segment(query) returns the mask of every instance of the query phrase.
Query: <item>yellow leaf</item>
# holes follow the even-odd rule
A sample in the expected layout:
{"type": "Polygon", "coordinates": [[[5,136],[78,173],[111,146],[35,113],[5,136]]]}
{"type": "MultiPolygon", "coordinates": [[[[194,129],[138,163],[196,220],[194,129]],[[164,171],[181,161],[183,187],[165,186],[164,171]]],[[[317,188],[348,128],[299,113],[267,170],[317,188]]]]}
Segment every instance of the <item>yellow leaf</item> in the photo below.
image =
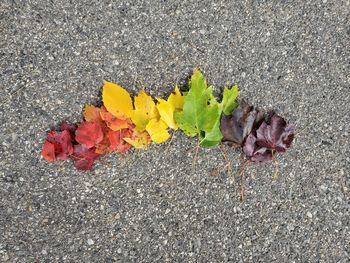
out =
{"type": "Polygon", "coordinates": [[[133,113],[133,109],[132,100],[129,93],[127,91],[117,84],[111,82],[105,81],[104,82],[102,94],[102,98],[104,105],[108,111],[114,115],[115,117],[123,119],[130,118],[131,118],[133,113]]]}
{"type": "Polygon", "coordinates": [[[142,89],[136,97],[135,96],[134,103],[135,109],[131,118],[136,127],[137,131],[144,131],[149,121],[150,120],[154,118],[158,118],[159,114],[154,102],[151,96],[147,95],[143,89],[142,89]]]}
{"type": "Polygon", "coordinates": [[[165,122],[169,127],[175,130],[179,127],[177,125],[175,122],[174,117],[175,105],[170,102],[163,99],[156,99],[158,100],[158,104],[156,106],[159,112],[161,120],[165,122]]]}
{"type": "Polygon", "coordinates": [[[146,131],[148,132],[151,137],[151,140],[157,143],[161,143],[167,140],[170,136],[166,129],[168,127],[165,122],[161,120],[151,119],[147,125],[146,127],[146,131]]]}
{"type": "Polygon", "coordinates": [[[139,132],[135,130],[134,129],[132,137],[127,137],[122,139],[134,147],[139,149],[144,148],[151,142],[150,139],[149,134],[146,132],[139,132]]]}
{"type": "Polygon", "coordinates": [[[185,98],[181,93],[177,85],[176,84],[174,91],[168,98],[168,102],[174,105],[176,111],[182,110],[183,109],[184,101],[185,98]]]}
{"type": "Polygon", "coordinates": [[[141,110],[134,110],[132,118],[132,122],[134,123],[136,127],[135,128],[139,131],[144,131],[146,127],[147,123],[148,125],[149,120],[146,114],[141,110]]]}

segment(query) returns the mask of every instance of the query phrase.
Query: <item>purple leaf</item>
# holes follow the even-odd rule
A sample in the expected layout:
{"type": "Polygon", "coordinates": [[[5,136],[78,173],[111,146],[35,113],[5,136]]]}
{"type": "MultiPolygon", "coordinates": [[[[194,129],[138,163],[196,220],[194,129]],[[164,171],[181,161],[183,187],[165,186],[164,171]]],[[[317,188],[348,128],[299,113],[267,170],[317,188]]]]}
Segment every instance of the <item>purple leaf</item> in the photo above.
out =
{"type": "Polygon", "coordinates": [[[245,142],[243,147],[243,151],[245,154],[251,161],[259,163],[264,163],[272,160],[273,157],[271,149],[269,149],[265,147],[261,147],[256,144],[256,138],[251,132],[247,138],[245,142]]]}
{"type": "Polygon", "coordinates": [[[274,112],[268,124],[264,121],[256,132],[257,136],[256,144],[261,147],[265,147],[273,151],[280,152],[285,152],[290,146],[294,138],[295,127],[293,125],[287,124],[285,120],[282,117],[275,113],[274,112]]]}

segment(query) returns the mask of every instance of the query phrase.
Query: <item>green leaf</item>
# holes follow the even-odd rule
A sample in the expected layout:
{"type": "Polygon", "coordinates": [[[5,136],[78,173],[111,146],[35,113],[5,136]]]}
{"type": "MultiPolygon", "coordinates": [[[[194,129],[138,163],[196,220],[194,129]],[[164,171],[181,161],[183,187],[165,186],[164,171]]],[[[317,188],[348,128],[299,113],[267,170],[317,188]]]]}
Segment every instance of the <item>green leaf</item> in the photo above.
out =
{"type": "Polygon", "coordinates": [[[237,98],[240,92],[237,85],[233,86],[232,85],[231,89],[225,87],[223,93],[223,98],[221,103],[220,103],[222,106],[222,110],[225,115],[230,115],[234,109],[236,109],[238,106],[237,98]]]}
{"type": "Polygon", "coordinates": [[[175,119],[180,129],[183,130],[186,135],[190,137],[193,137],[197,135],[201,138],[205,138],[205,134],[211,132],[214,126],[220,117],[219,106],[216,100],[213,95],[212,87],[208,87],[205,79],[199,69],[196,69],[193,74],[191,78],[189,86],[190,86],[188,94],[186,95],[184,104],[183,111],[175,113],[175,119]]]}
{"type": "Polygon", "coordinates": [[[185,97],[183,111],[179,112],[175,112],[175,120],[181,130],[183,130],[186,135],[190,137],[199,136],[199,144],[204,147],[211,147],[220,143],[223,137],[220,128],[220,122],[222,111],[226,114],[231,114],[234,109],[238,107],[238,104],[236,99],[239,94],[238,85],[234,86],[230,89],[225,87],[223,93],[223,98],[221,103],[218,103],[214,96],[212,86],[208,87],[205,79],[199,69],[196,69],[191,78],[189,85],[189,90],[185,97]]]}
{"type": "Polygon", "coordinates": [[[238,106],[237,98],[240,92],[239,92],[237,84],[230,89],[226,87],[224,88],[222,101],[218,106],[219,117],[216,121],[211,131],[206,133],[205,134],[204,138],[201,140],[200,145],[204,147],[211,147],[216,145],[220,143],[223,137],[223,136],[220,129],[220,123],[222,111],[225,115],[230,115],[234,109],[236,109],[238,106]]]}

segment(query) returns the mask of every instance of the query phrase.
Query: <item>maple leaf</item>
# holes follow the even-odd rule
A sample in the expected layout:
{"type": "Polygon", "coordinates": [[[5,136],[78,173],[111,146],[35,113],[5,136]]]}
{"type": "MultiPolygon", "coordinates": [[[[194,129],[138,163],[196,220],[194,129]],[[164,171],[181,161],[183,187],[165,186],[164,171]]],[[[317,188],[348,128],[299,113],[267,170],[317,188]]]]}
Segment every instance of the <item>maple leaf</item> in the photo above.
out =
{"type": "Polygon", "coordinates": [[[44,159],[48,161],[63,160],[67,160],[68,158],[73,152],[72,138],[70,134],[69,130],[63,130],[62,132],[50,131],[44,144],[42,150],[42,155],[44,159]]]}
{"type": "Polygon", "coordinates": [[[224,89],[222,101],[219,105],[216,100],[213,96],[210,101],[210,104],[218,104],[218,116],[219,116],[216,120],[214,125],[210,132],[206,132],[204,138],[201,139],[200,145],[204,147],[211,147],[219,144],[221,141],[223,137],[220,127],[220,117],[222,113],[227,114],[225,113],[229,114],[238,106],[237,99],[237,98],[239,94],[238,85],[234,86],[230,89],[226,87],[224,89]]]}
{"type": "Polygon", "coordinates": [[[129,93],[123,88],[117,84],[108,81],[104,81],[102,93],[102,98],[105,108],[106,106],[107,111],[114,115],[114,116],[118,118],[123,119],[131,118],[133,113],[133,109],[132,100],[129,93]]]}
{"type": "Polygon", "coordinates": [[[92,105],[86,104],[84,110],[83,114],[85,121],[90,122],[98,122],[102,121],[100,114],[100,111],[101,109],[92,105]]]}
{"type": "Polygon", "coordinates": [[[123,129],[119,131],[114,131],[110,130],[107,134],[108,138],[110,142],[110,149],[118,153],[123,153],[127,151],[131,146],[130,144],[126,142],[123,138],[129,137],[132,135],[132,131],[128,129],[123,129]]]}
{"type": "Polygon", "coordinates": [[[295,126],[293,125],[287,124],[285,120],[280,116],[277,113],[273,112],[271,117],[269,123],[263,122],[259,128],[256,132],[257,136],[256,144],[262,147],[265,147],[277,152],[285,152],[290,146],[294,138],[295,126]]]}
{"type": "Polygon", "coordinates": [[[264,147],[258,146],[256,143],[256,138],[251,132],[246,139],[243,146],[243,151],[244,153],[251,161],[259,163],[263,163],[271,161],[273,158],[273,154],[271,149],[264,147]]]}
{"type": "Polygon", "coordinates": [[[227,116],[224,113],[221,118],[221,123],[220,127],[223,137],[223,141],[229,142],[236,146],[241,147],[243,144],[245,139],[251,132],[253,128],[255,129],[259,127],[264,118],[262,113],[254,109],[254,108],[244,101],[242,101],[239,107],[233,111],[231,115],[227,116]]]}
{"type": "Polygon", "coordinates": [[[123,129],[128,128],[129,123],[129,119],[121,119],[114,116],[114,115],[107,111],[105,107],[101,107],[100,114],[101,119],[102,119],[111,130],[116,131],[123,129]]]}
{"type": "Polygon", "coordinates": [[[167,140],[170,136],[166,129],[168,127],[166,123],[165,122],[161,120],[151,119],[147,125],[146,128],[146,130],[150,136],[152,141],[156,142],[157,143],[161,143],[167,140]]]}
{"type": "Polygon", "coordinates": [[[74,162],[74,166],[79,170],[84,171],[89,171],[92,169],[94,161],[101,155],[97,153],[95,148],[88,148],[83,145],[79,144],[78,145],[74,145],[74,152],[72,156],[73,162],[74,162]]]}
{"type": "Polygon", "coordinates": [[[271,161],[274,156],[274,152],[285,152],[290,146],[292,142],[294,137],[295,127],[292,125],[288,125],[284,119],[280,116],[273,112],[271,117],[268,122],[263,121],[257,129],[252,131],[248,136],[244,143],[243,148],[245,155],[253,161],[261,163],[271,161]]]}
{"type": "Polygon", "coordinates": [[[238,90],[238,85],[235,85],[230,88],[232,89],[225,87],[223,91],[223,96],[221,104],[222,108],[222,112],[226,115],[227,115],[231,114],[233,110],[237,108],[238,106],[237,98],[240,93],[239,88],[238,90]]]}
{"type": "Polygon", "coordinates": [[[210,132],[219,117],[218,104],[214,102],[212,91],[212,87],[208,87],[205,79],[199,69],[196,69],[193,74],[190,81],[188,94],[186,96],[184,101],[183,110],[175,113],[175,119],[180,129],[183,130],[186,135],[190,137],[193,137],[197,135],[201,138],[203,133],[210,132]]]}
{"type": "Polygon", "coordinates": [[[141,132],[144,131],[149,121],[154,118],[159,118],[159,114],[154,101],[153,100],[151,96],[150,96],[142,89],[139,93],[134,99],[134,105],[135,109],[131,118],[132,122],[135,124],[136,130],[141,132]]]}
{"type": "Polygon", "coordinates": [[[93,147],[102,141],[104,136],[102,128],[100,123],[95,122],[84,122],[80,123],[75,133],[75,138],[78,143],[83,145],[87,148],[91,148],[93,147]]]}

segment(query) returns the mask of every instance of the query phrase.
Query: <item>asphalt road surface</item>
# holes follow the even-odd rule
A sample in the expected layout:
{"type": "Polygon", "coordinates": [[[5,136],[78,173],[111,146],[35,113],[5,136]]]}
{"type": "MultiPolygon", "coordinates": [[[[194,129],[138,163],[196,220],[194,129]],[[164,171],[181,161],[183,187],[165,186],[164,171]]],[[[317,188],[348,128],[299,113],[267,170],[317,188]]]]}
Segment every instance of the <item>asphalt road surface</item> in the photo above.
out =
{"type": "Polygon", "coordinates": [[[208,262],[350,262],[349,149],[350,115],[350,37],[349,0],[213,1],[64,1],[38,1],[2,0],[0,4],[0,240],[0,262],[208,262]],[[175,134],[171,145],[151,145],[148,150],[132,150],[123,156],[113,154],[102,158],[91,173],[78,172],[70,162],[47,163],[39,156],[47,131],[64,121],[81,122],[84,103],[100,103],[102,79],[117,82],[134,94],[142,87],[154,96],[167,96],[177,82],[183,89],[195,67],[201,68],[214,88],[215,94],[219,95],[225,85],[239,84],[243,98],[263,110],[275,109],[297,127],[297,136],[292,148],[279,157],[279,177],[273,181],[274,165],[251,166],[246,173],[244,202],[239,202],[240,153],[226,147],[233,171],[227,172],[227,164],[219,148],[200,150],[194,167],[193,162],[196,141],[186,138],[180,131],[175,134]]]}

